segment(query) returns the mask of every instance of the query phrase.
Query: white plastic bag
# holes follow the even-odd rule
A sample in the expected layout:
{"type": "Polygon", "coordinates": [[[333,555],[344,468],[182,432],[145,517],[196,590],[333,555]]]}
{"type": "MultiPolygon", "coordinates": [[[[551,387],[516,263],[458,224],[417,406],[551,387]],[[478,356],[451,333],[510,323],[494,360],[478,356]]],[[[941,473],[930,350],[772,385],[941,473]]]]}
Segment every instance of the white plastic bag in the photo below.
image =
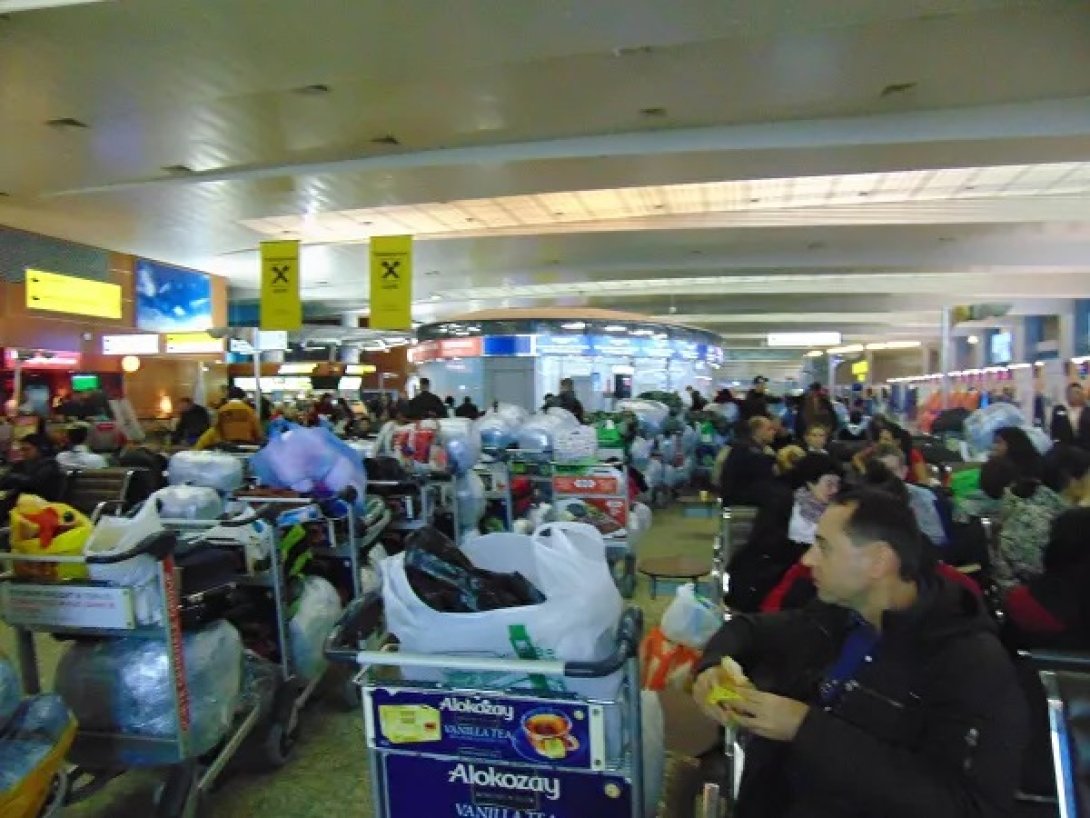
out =
{"type": "Polygon", "coordinates": [[[175,454],[169,459],[168,476],[171,485],[188,485],[209,487],[224,493],[230,493],[240,488],[243,483],[243,467],[240,459],[227,453],[204,451],[183,451],[175,454]]]}
{"type": "MultiPolygon", "coordinates": [[[[398,637],[403,651],[440,654],[574,660],[596,660],[608,656],[614,648],[615,630],[623,605],[605,559],[605,541],[592,526],[569,523],[555,523],[543,526],[531,537],[505,533],[482,536],[466,544],[463,550],[475,566],[496,572],[519,572],[542,592],[547,599],[542,604],[470,613],[452,613],[433,610],[417,597],[406,576],[403,554],[382,562],[383,598],[389,631],[398,637]]],[[[413,669],[412,678],[442,682],[453,686],[516,687],[574,691],[582,695],[609,698],[615,694],[618,682],[616,675],[603,679],[572,680],[464,672],[456,669],[430,671],[413,669]]]]}
{"type": "Polygon", "coordinates": [[[722,623],[722,616],[712,603],[698,596],[693,583],[687,583],[679,587],[673,600],[664,613],[661,622],[661,630],[668,640],[702,651],[722,623]]]}
{"type": "MultiPolygon", "coordinates": [[[[161,622],[162,600],[157,581],[158,569],[156,561],[151,555],[145,554],[117,563],[109,564],[89,564],[90,579],[134,587],[134,603],[136,620],[142,625],[161,622]]],[[[163,529],[155,503],[146,502],[133,518],[106,516],[99,519],[84,545],[84,555],[103,555],[125,553],[147,538],[163,529]]]]}
{"type": "Polygon", "coordinates": [[[343,610],[338,593],[327,580],[316,576],[308,576],[295,614],[289,624],[289,631],[293,669],[303,679],[312,680],[322,675],[327,665],[323,650],[325,641],[343,610]]]}
{"type": "Polygon", "coordinates": [[[150,498],[158,503],[161,517],[165,519],[206,520],[215,520],[224,513],[224,504],[220,495],[215,489],[201,486],[173,485],[156,491],[150,498]]]}

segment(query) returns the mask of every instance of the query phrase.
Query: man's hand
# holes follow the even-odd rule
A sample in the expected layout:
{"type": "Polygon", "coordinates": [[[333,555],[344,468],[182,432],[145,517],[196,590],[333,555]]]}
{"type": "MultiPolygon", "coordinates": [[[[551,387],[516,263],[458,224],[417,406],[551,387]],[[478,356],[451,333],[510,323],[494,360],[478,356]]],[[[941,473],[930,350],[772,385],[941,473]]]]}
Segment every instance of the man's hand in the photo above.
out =
{"type": "Polygon", "coordinates": [[[731,722],[731,712],[720,705],[708,703],[708,698],[717,682],[718,678],[719,666],[714,666],[704,671],[696,678],[693,689],[693,697],[704,713],[712,720],[724,726],[728,726],[731,722]]]}
{"type": "Polygon", "coordinates": [[[794,739],[809,710],[809,706],[799,701],[753,689],[739,689],[740,700],[730,704],[727,710],[728,717],[740,726],[756,735],[772,740],[788,742],[794,739]]]}

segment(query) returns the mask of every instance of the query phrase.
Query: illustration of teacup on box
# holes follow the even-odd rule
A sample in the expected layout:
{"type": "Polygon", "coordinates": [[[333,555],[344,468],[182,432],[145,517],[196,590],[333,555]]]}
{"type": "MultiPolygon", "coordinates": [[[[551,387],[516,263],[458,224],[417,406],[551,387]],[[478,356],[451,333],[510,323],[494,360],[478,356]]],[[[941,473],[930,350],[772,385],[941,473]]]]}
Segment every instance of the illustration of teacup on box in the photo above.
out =
{"type": "Polygon", "coordinates": [[[572,724],[567,715],[547,710],[536,710],[526,714],[522,720],[522,728],[530,744],[540,756],[553,760],[560,760],[579,748],[579,741],[571,734],[572,724]]]}

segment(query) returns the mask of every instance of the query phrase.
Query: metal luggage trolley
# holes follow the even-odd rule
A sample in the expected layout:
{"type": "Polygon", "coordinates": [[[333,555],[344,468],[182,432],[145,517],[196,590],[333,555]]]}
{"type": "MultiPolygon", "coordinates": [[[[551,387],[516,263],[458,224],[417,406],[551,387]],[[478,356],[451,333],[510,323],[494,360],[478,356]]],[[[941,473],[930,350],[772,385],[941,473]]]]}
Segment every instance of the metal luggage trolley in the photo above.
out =
{"type": "Polygon", "coordinates": [[[642,623],[642,612],[632,607],[622,616],[613,655],[599,662],[561,662],[400,653],[396,650],[355,650],[380,617],[381,599],[374,597],[354,602],[327,641],[327,657],[361,669],[357,680],[363,689],[363,711],[376,818],[414,818],[418,816],[521,816],[525,818],[572,818],[592,815],[602,818],[645,818],[638,652],[642,623]],[[530,676],[538,690],[449,686],[401,679],[390,670],[441,669],[483,674],[530,676]],[[621,684],[615,699],[599,700],[545,690],[560,679],[601,679],[621,670],[621,684]]]}
{"type": "Polygon", "coordinates": [[[147,555],[155,559],[155,584],[160,604],[157,623],[141,621],[136,598],[147,586],[132,586],[100,580],[69,579],[61,581],[19,577],[13,570],[0,574],[0,617],[14,629],[24,692],[35,696],[41,690],[34,632],[106,639],[146,639],[164,642],[173,719],[178,731],[168,736],[100,732],[80,727],[67,758],[72,765],[68,803],[88,798],[130,768],[167,768],[169,772],[156,797],[155,815],[161,818],[197,818],[205,808],[207,796],[220,774],[254,731],[270,714],[279,689],[266,677],[243,682],[232,724],[209,752],[201,754],[196,746],[189,685],[186,674],[180,594],[174,554],[178,535],[166,529],[147,537],[125,553],[79,556],[24,555],[11,552],[6,535],[0,543],[0,564],[113,565],[147,555]]]}
{"type": "Polygon", "coordinates": [[[501,502],[504,507],[504,515],[505,531],[513,531],[514,517],[514,503],[511,490],[511,470],[505,457],[506,451],[493,449],[484,451],[481,462],[476,465],[473,470],[480,476],[485,488],[485,499],[489,502],[501,502]]]}
{"type": "MultiPolygon", "coordinates": [[[[386,528],[387,532],[404,537],[433,523],[436,512],[444,506],[444,487],[452,485],[453,479],[451,475],[443,473],[415,474],[404,480],[367,480],[369,493],[382,497],[391,511],[391,518],[386,528]]],[[[460,537],[457,502],[450,502],[450,507],[453,517],[455,537],[460,537]]]]}

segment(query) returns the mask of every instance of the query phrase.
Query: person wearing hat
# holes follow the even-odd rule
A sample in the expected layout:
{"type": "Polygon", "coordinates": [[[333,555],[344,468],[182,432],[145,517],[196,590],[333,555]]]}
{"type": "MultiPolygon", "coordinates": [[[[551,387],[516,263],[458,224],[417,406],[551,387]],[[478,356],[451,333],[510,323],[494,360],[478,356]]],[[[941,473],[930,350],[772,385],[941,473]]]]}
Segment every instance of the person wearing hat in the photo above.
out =
{"type": "Polygon", "coordinates": [[[63,492],[64,479],[55,459],[49,454],[52,448],[49,438],[42,434],[31,434],[17,443],[20,459],[7,474],[0,478],[0,492],[4,493],[0,501],[0,519],[6,520],[8,512],[12,509],[21,494],[34,494],[48,501],[59,501],[63,492]]]}
{"type": "Polygon", "coordinates": [[[69,426],[67,430],[68,447],[56,456],[57,465],[64,470],[86,470],[106,468],[108,464],[103,456],[93,452],[86,443],[89,432],[89,425],[85,423],[76,423],[69,426]]]}
{"type": "Polygon", "coordinates": [[[747,421],[756,416],[771,417],[768,407],[768,398],[766,392],[768,378],[759,375],[753,379],[753,385],[739,406],[741,420],[747,421]]]}

